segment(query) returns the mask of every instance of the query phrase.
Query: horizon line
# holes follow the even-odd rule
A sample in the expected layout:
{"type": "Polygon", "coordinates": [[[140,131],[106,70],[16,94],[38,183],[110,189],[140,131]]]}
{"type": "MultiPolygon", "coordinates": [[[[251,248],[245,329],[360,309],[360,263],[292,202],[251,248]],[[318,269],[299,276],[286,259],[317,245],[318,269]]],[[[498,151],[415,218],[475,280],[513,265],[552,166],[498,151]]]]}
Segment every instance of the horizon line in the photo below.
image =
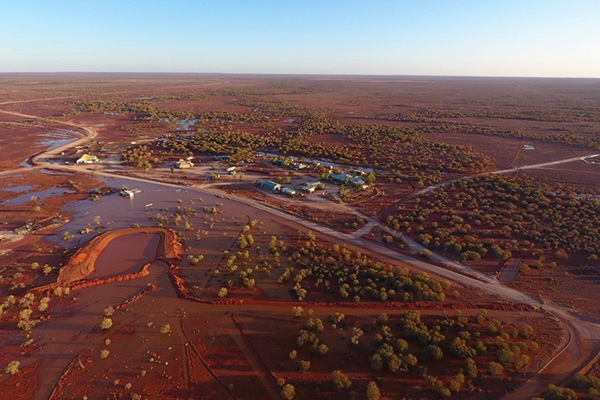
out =
{"type": "Polygon", "coordinates": [[[523,75],[471,75],[449,74],[388,74],[366,73],[280,73],[258,72],[186,72],[144,71],[77,71],[0,71],[0,75],[20,74],[25,75],[42,74],[47,75],[74,74],[127,75],[215,75],[238,76],[270,76],[293,77],[374,77],[382,78],[385,77],[395,77],[393,78],[406,77],[435,78],[477,78],[518,79],[600,79],[600,76],[545,76],[523,75]]]}

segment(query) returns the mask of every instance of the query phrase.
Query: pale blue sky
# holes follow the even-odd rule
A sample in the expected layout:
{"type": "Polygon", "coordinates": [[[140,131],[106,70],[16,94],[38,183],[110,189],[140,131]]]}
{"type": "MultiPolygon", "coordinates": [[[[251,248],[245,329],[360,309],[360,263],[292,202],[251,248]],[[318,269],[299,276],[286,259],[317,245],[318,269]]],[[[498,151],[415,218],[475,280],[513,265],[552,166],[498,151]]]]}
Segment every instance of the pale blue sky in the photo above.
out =
{"type": "Polygon", "coordinates": [[[245,0],[168,0],[0,0],[0,72],[31,71],[184,72],[357,74],[383,74],[600,77],[600,0],[265,0],[261,1],[245,0]]]}

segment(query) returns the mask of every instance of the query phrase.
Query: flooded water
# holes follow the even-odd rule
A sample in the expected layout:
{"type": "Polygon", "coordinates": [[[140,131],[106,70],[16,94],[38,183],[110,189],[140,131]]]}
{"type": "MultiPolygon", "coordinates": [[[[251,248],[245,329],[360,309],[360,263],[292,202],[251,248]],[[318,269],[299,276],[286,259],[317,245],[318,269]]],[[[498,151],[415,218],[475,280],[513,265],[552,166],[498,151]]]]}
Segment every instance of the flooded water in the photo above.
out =
{"type": "Polygon", "coordinates": [[[32,168],[32,166],[29,162],[30,158],[28,157],[20,163],[19,162],[19,166],[27,168],[32,168]]]}
{"type": "Polygon", "coordinates": [[[215,220],[227,219],[233,227],[234,220],[246,221],[257,218],[260,212],[254,208],[211,195],[188,189],[171,187],[150,183],[140,182],[124,179],[114,179],[102,178],[107,185],[119,189],[124,187],[141,190],[131,198],[127,198],[114,194],[100,197],[99,201],[84,200],[71,203],[64,207],[62,211],[71,215],[71,221],[64,226],[54,235],[50,236],[48,240],[70,248],[76,247],[97,235],[94,219],[99,216],[101,224],[108,230],[132,227],[134,223],[143,226],[157,226],[157,215],[173,216],[180,199],[182,207],[191,207],[198,210],[198,216],[190,218],[194,229],[206,228],[201,219],[208,215],[202,211],[203,206],[214,207],[218,202],[224,204],[225,215],[214,215],[215,220]],[[74,237],[66,243],[63,239],[63,231],[69,231],[74,237]],[[78,234],[84,228],[93,228],[88,234],[78,234]]]}
{"type": "Polygon", "coordinates": [[[75,175],[74,173],[66,172],[60,172],[54,171],[47,169],[41,169],[40,171],[45,174],[51,175],[64,176],[71,176],[75,175]]]}
{"type": "Polygon", "coordinates": [[[92,275],[88,276],[88,280],[138,272],[146,263],[151,261],[155,258],[160,239],[159,234],[147,234],[141,233],[122,236],[113,240],[100,255],[96,262],[96,268],[92,275]]]}
{"type": "Polygon", "coordinates": [[[5,187],[0,189],[0,190],[13,192],[16,193],[20,193],[27,192],[33,189],[35,187],[31,185],[22,185],[24,186],[5,187]]]}
{"type": "Polygon", "coordinates": [[[197,123],[196,122],[195,120],[178,120],[177,122],[179,126],[177,129],[178,130],[186,130],[184,131],[191,129],[189,128],[193,126],[197,123]]]}
{"type": "Polygon", "coordinates": [[[14,198],[2,201],[1,205],[13,206],[22,204],[32,200],[33,196],[37,197],[39,204],[43,204],[43,201],[49,197],[54,196],[60,195],[73,192],[71,190],[64,188],[53,188],[49,189],[40,191],[27,193],[14,198]]]}
{"type": "Polygon", "coordinates": [[[51,132],[38,135],[43,139],[38,142],[38,144],[46,148],[46,150],[52,150],[56,148],[69,143],[83,136],[80,132],[65,130],[61,130],[57,132],[51,132]]]}

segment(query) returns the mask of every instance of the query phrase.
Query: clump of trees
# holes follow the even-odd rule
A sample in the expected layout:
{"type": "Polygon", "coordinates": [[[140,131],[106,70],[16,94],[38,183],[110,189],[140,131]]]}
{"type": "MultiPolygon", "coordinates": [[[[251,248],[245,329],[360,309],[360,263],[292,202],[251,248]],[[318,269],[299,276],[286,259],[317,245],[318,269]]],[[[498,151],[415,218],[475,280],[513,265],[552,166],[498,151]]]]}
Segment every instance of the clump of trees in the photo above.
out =
{"type": "Polygon", "coordinates": [[[578,397],[576,393],[573,389],[569,388],[561,387],[555,386],[557,385],[550,384],[548,387],[546,396],[548,400],[576,400],[578,397]]]}
{"type": "Polygon", "coordinates": [[[134,147],[128,148],[122,155],[122,160],[124,164],[130,165],[136,168],[142,169],[147,172],[151,170],[156,163],[157,165],[160,161],[160,158],[151,148],[146,145],[139,145],[134,147]]]}
{"type": "Polygon", "coordinates": [[[536,398],[532,400],[574,400],[578,398],[576,390],[579,391],[587,391],[587,398],[594,400],[600,399],[600,377],[591,374],[587,375],[577,374],[571,381],[567,387],[556,386],[552,384],[548,386],[543,398],[536,398]]]}
{"type": "Polygon", "coordinates": [[[20,362],[21,361],[16,360],[12,360],[14,361],[9,362],[7,366],[5,368],[5,372],[10,375],[14,375],[19,372],[20,362]]]}
{"type": "Polygon", "coordinates": [[[293,385],[289,384],[284,384],[281,391],[281,396],[286,400],[290,400],[294,399],[296,393],[295,388],[293,385]]]}
{"type": "MultiPolygon", "coordinates": [[[[339,337],[343,340],[348,340],[346,330],[351,326],[352,337],[348,343],[348,352],[340,361],[340,365],[361,359],[366,353],[369,367],[382,381],[388,375],[423,373],[424,387],[435,392],[437,396],[446,397],[468,390],[480,383],[478,379],[482,374],[498,378],[514,374],[527,366],[538,349],[537,344],[532,346],[535,330],[529,325],[507,325],[496,319],[488,317],[485,310],[467,318],[459,310],[453,315],[423,315],[417,310],[407,311],[402,315],[379,314],[368,323],[360,325],[352,317],[349,322],[344,314],[334,313],[327,316],[331,324],[326,325],[309,310],[294,343],[297,348],[290,351],[289,360],[297,360],[292,364],[303,374],[320,361],[316,356],[328,354],[318,349],[326,346],[322,341],[323,333],[328,329],[340,329],[339,337]],[[456,365],[454,371],[448,371],[446,367],[439,369],[441,365],[456,365]],[[314,358],[309,361],[303,356],[307,353],[314,358]]],[[[342,391],[351,387],[352,381],[340,370],[335,370],[331,377],[334,390],[342,391]]],[[[369,383],[366,388],[367,398],[378,399],[380,395],[378,381],[369,383]]],[[[600,379],[580,378],[580,387],[593,388],[600,379]]]]}
{"type": "MultiPolygon", "coordinates": [[[[171,158],[199,154],[229,155],[231,163],[253,159],[257,151],[273,151],[283,155],[291,155],[330,159],[344,164],[384,169],[389,172],[388,180],[401,182],[403,177],[409,176],[420,186],[442,180],[445,174],[476,173],[489,169],[491,165],[489,158],[467,147],[453,145],[427,140],[418,128],[402,128],[381,124],[341,124],[326,116],[322,110],[314,110],[278,100],[258,99],[244,99],[239,103],[247,106],[256,105],[250,113],[233,113],[225,111],[214,111],[198,113],[159,109],[153,105],[146,103],[127,104],[110,102],[87,102],[80,105],[80,111],[100,110],[134,113],[141,119],[158,121],[180,119],[193,120],[202,127],[193,135],[168,137],[147,145],[130,147],[123,158],[125,163],[149,170],[156,158],[167,157],[171,158]],[[286,127],[272,128],[265,124],[285,116],[294,118],[294,123],[286,127]],[[232,126],[241,122],[255,124],[263,128],[260,132],[241,132],[232,126]],[[328,136],[332,140],[315,140],[314,136],[317,132],[322,136],[328,136]]],[[[374,174],[366,179],[374,184],[374,174]]]]}
{"type": "Polygon", "coordinates": [[[101,329],[106,330],[110,329],[112,327],[113,323],[112,319],[108,317],[105,317],[102,321],[100,325],[101,329]]]}
{"type": "Polygon", "coordinates": [[[384,302],[393,300],[398,301],[411,302],[425,300],[445,301],[445,291],[450,285],[446,282],[441,282],[430,277],[425,273],[412,273],[406,268],[378,263],[359,253],[349,251],[336,245],[325,247],[317,244],[314,236],[307,235],[301,240],[302,246],[292,253],[290,258],[293,263],[294,268],[288,268],[283,272],[278,281],[283,284],[291,283],[299,300],[304,300],[310,291],[323,287],[328,291],[335,292],[340,299],[358,302],[366,299],[384,302]]]}
{"type": "Polygon", "coordinates": [[[432,250],[445,252],[462,261],[479,261],[483,259],[496,259],[505,260],[517,255],[536,259],[526,268],[539,268],[545,265],[552,259],[567,259],[572,254],[581,254],[593,261],[600,256],[600,204],[595,193],[581,193],[557,184],[543,184],[530,178],[490,175],[459,181],[419,196],[411,207],[401,209],[397,215],[388,217],[387,224],[394,229],[414,235],[419,242],[432,250]]]}
{"type": "Polygon", "coordinates": [[[366,394],[367,400],[379,400],[381,397],[380,391],[378,386],[376,382],[372,381],[370,381],[367,386],[366,390],[366,394]]]}
{"type": "Polygon", "coordinates": [[[341,391],[349,388],[352,386],[352,382],[349,377],[348,377],[339,370],[334,370],[331,375],[331,380],[336,391],[341,391]]]}
{"type": "Polygon", "coordinates": [[[171,331],[171,326],[168,324],[163,324],[165,325],[161,325],[160,330],[161,333],[164,334],[169,334],[171,331]]]}

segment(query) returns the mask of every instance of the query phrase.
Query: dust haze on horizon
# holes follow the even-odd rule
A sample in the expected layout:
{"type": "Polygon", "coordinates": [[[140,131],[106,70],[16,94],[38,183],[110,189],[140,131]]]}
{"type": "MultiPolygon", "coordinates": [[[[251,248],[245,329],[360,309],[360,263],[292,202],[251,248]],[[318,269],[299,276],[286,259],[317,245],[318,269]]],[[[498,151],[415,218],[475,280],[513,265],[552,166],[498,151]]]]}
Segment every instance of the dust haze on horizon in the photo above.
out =
{"type": "Polygon", "coordinates": [[[27,0],[0,6],[0,72],[52,72],[73,71],[98,72],[246,73],[253,74],[493,76],[532,77],[600,77],[600,54],[597,50],[600,39],[600,3],[593,0],[579,0],[567,2],[537,0],[492,2],[465,0],[452,3],[441,1],[400,1],[384,0],[373,3],[357,1],[305,1],[293,4],[273,1],[251,2],[232,0],[200,4],[179,0],[167,4],[158,0],[121,2],[110,0],[95,5],[67,0],[49,3],[27,0]]]}

